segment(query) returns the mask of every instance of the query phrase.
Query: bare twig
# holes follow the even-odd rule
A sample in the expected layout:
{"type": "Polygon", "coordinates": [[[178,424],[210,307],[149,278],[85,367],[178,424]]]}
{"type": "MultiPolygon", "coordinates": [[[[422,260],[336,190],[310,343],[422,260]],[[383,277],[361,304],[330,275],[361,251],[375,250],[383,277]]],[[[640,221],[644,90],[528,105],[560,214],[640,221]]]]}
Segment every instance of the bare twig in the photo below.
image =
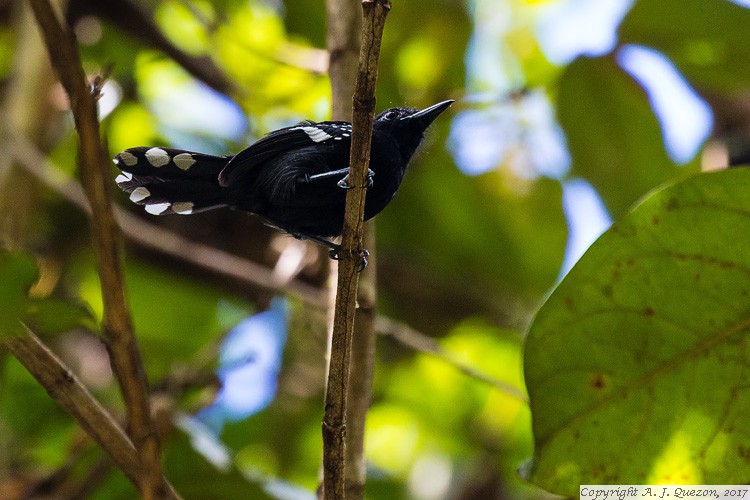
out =
{"type": "MultiPolygon", "coordinates": [[[[357,300],[357,309],[352,340],[350,365],[358,368],[350,372],[347,401],[346,426],[345,466],[345,496],[350,499],[363,499],[366,480],[366,463],[364,453],[366,414],[370,406],[374,371],[376,336],[375,328],[376,312],[376,255],[369,256],[370,264],[360,278],[357,300]]],[[[375,248],[374,224],[365,222],[364,247],[375,248]]]]}
{"type": "MultiPolygon", "coordinates": [[[[84,429],[102,448],[133,483],[138,487],[146,472],[134,446],[119,425],[88,391],[77,378],[27,327],[19,336],[8,336],[0,344],[8,349],[62,407],[75,418],[84,429]]],[[[166,483],[170,498],[177,498],[170,485],[166,483]]]]}
{"type": "Polygon", "coordinates": [[[110,182],[103,167],[106,155],[101,142],[95,95],[91,91],[86,79],[72,34],[67,26],[60,23],[48,0],[28,0],[31,6],[41,30],[53,66],[68,95],[77,131],[80,137],[80,167],[86,193],[92,207],[91,221],[93,242],[96,255],[104,305],[103,329],[107,337],[109,350],[114,372],[120,385],[127,408],[128,429],[146,473],[139,477],[139,485],[144,498],[162,498],[170,495],[162,470],[159,443],[151,420],[146,376],[133,331],[131,318],[126,304],[124,282],[122,272],[120,235],[111,207],[110,182]]]}
{"type": "Polygon", "coordinates": [[[509,383],[496,379],[457,359],[451,355],[436,341],[404,324],[379,315],[376,320],[376,327],[379,334],[389,336],[396,340],[406,347],[434,356],[451,365],[466,375],[477,380],[485,383],[518,400],[528,404],[528,398],[521,389],[509,383]]]}
{"type": "MultiPolygon", "coordinates": [[[[358,369],[350,372],[347,400],[345,459],[345,497],[352,499],[363,499],[366,476],[366,467],[364,455],[365,421],[370,404],[375,352],[375,335],[374,324],[376,301],[376,263],[373,255],[368,267],[360,276],[357,301],[358,305],[352,341],[351,364],[358,369]]],[[[354,92],[361,41],[362,17],[358,0],[327,0],[327,47],[330,55],[329,74],[332,90],[332,119],[337,120],[352,121],[352,97],[354,92]]],[[[367,248],[375,248],[374,224],[366,222],[364,227],[363,246],[367,248]]]]}
{"type": "Polygon", "coordinates": [[[354,188],[347,192],[337,287],[337,295],[323,426],[324,448],[324,494],[326,499],[337,499],[344,498],[345,437],[349,371],[358,281],[358,275],[362,254],[363,219],[367,169],[369,165],[371,138],[375,107],[375,90],[382,33],[390,5],[389,0],[363,0],[363,29],[357,81],[353,101],[353,127],[349,179],[354,188]]]}

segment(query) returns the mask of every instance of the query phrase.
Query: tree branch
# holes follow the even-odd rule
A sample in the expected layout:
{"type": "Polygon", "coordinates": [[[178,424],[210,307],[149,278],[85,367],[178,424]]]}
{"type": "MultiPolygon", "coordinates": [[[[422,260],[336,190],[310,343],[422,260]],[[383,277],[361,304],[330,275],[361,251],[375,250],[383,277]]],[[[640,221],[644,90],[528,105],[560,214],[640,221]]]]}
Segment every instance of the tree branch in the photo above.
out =
{"type": "Polygon", "coordinates": [[[496,379],[457,359],[446,351],[437,341],[412,328],[407,325],[383,316],[378,316],[375,321],[377,330],[380,334],[389,336],[403,345],[416,351],[431,355],[453,366],[461,372],[470,377],[487,384],[511,397],[528,405],[528,398],[521,389],[509,383],[496,379]]]}
{"type": "Polygon", "coordinates": [[[76,128],[80,137],[79,162],[85,190],[92,208],[91,221],[93,243],[96,255],[104,305],[103,329],[107,339],[113,370],[119,382],[127,408],[128,429],[147,474],[139,477],[141,491],[145,498],[160,498],[169,496],[169,491],[162,473],[159,443],[151,420],[146,376],[133,331],[131,319],[126,303],[124,282],[122,272],[120,235],[111,207],[111,183],[103,167],[107,156],[101,142],[96,103],[97,96],[92,93],[83,70],[72,33],[68,27],[60,23],[48,0],[29,0],[43,36],[53,66],[69,97],[76,128]]]}
{"type": "MultiPolygon", "coordinates": [[[[370,406],[375,352],[375,337],[374,320],[376,312],[376,263],[373,255],[368,268],[360,276],[357,298],[358,306],[353,332],[350,364],[359,367],[350,373],[347,400],[345,458],[345,497],[357,499],[363,498],[366,479],[366,467],[364,453],[364,446],[366,414],[370,406]]],[[[352,121],[352,99],[355,89],[358,61],[361,43],[362,21],[360,2],[356,0],[327,0],[327,48],[330,55],[329,70],[332,92],[332,119],[337,120],[352,121]]],[[[375,234],[373,222],[366,222],[364,226],[363,247],[375,248],[375,234]]]]}
{"type": "Polygon", "coordinates": [[[369,165],[371,138],[375,107],[375,91],[380,48],[385,21],[391,6],[389,0],[362,0],[363,28],[358,73],[353,101],[353,125],[349,179],[354,188],[347,191],[339,268],[332,343],[323,427],[324,447],[324,494],[326,499],[342,499],[345,494],[345,438],[350,360],[363,232],[363,220],[367,169],[369,165]]]}
{"type": "MultiPolygon", "coordinates": [[[[6,347],[46,390],[48,394],[60,404],[106,452],[129,479],[138,487],[148,473],[140,459],[134,446],[120,426],[89,392],[78,379],[62,362],[59,358],[46,347],[36,335],[24,325],[24,331],[18,336],[6,337],[0,345],[6,347]]],[[[169,498],[178,498],[170,484],[166,483],[169,498]]]]}

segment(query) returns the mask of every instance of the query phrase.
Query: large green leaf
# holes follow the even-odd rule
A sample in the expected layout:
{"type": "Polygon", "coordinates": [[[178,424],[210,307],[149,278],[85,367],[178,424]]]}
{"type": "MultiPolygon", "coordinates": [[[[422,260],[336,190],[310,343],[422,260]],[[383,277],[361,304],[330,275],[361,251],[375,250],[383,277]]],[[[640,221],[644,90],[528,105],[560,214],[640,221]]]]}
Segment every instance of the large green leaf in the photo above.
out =
{"type": "Polygon", "coordinates": [[[708,1],[704,0],[639,0],[634,6],[621,25],[619,32],[621,42],[642,44],[656,48],[670,57],[691,82],[704,89],[715,91],[733,91],[745,89],[750,83],[750,65],[746,64],[750,57],[750,46],[747,42],[747,32],[750,25],[750,10],[725,0],[708,1]]]}
{"type": "Polygon", "coordinates": [[[532,408],[535,454],[528,473],[532,482],[561,495],[577,495],[579,483],[634,484],[669,482],[684,483],[742,484],[750,481],[750,401],[747,341],[750,328],[750,169],[733,170],[698,175],[655,192],[601,237],[570,272],[540,310],[530,330],[525,350],[525,375],[532,408]]]}
{"type": "Polygon", "coordinates": [[[586,179],[597,189],[611,213],[616,217],[620,216],[639,198],[656,186],[677,175],[679,169],[667,156],[658,122],[642,88],[609,57],[593,58],[579,58],[566,68],[559,83],[558,107],[559,120],[565,131],[572,160],[572,175],[586,179]]]}

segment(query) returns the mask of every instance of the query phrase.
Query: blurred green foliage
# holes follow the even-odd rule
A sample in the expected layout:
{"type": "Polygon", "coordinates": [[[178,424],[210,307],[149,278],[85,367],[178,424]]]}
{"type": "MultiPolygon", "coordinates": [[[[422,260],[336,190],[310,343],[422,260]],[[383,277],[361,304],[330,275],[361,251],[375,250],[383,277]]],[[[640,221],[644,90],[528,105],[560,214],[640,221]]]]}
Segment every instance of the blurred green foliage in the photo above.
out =
{"type": "MultiPolygon", "coordinates": [[[[472,177],[460,171],[445,146],[452,124],[448,114],[433,125],[395,201],[377,219],[378,312],[409,325],[439,342],[446,360],[385,337],[379,338],[372,406],[367,419],[368,498],[546,498],[552,495],[520,478],[516,469],[533,456],[529,478],[554,493],[572,495],[574,479],[607,480],[568,472],[589,462],[600,443],[547,442],[547,433],[575,434],[559,420],[579,410],[589,393],[564,377],[565,360],[597,354],[596,371],[632,352],[630,324],[602,321],[583,333],[545,319],[566,312],[565,293],[595,309],[599,303],[587,295],[586,276],[607,281],[614,254],[626,248],[610,232],[550,298],[533,327],[525,362],[532,404],[459,370],[454,359],[524,392],[522,372],[523,332],[557,283],[569,233],[562,205],[563,182],[580,177],[596,188],[613,217],[648,224],[643,206],[627,217],[631,205],[659,185],[695,174],[700,158],[680,168],[666,154],[659,123],[643,90],[618,64],[613,54],[579,58],[562,68],[549,62],[540,48],[535,19],[556,0],[413,0],[394,3],[385,31],[378,84],[378,110],[397,105],[423,106],[454,97],[453,113],[519,104],[530,87],[549,97],[565,135],[571,166],[543,176],[528,160],[530,118],[519,112],[489,139],[500,143],[518,137],[489,171],[472,177]],[[492,57],[476,62],[467,54],[480,48],[492,57]],[[503,23],[481,24],[501,12],[503,23]]],[[[139,145],[173,145],[222,155],[235,152],[271,130],[305,119],[322,120],[330,115],[324,2],[243,0],[191,1],[156,0],[140,3],[168,41],[194,62],[209,57],[236,87],[226,97],[208,89],[142,27],[89,15],[76,25],[86,70],[93,75],[113,65],[104,100],[112,99],[102,124],[111,153],[139,145]]],[[[230,471],[219,470],[193,448],[187,435],[174,425],[174,415],[193,414],[212,402],[216,389],[212,373],[220,340],[240,319],[267,306],[272,293],[186,261],[179,246],[168,255],[127,239],[125,267],[129,299],[148,375],[163,414],[165,464],[170,480],[186,498],[278,498],[283,491],[315,491],[322,450],[320,431],[324,378],[325,312],[296,298],[278,395],[266,410],[225,428],[220,438],[232,456],[230,471]]],[[[50,159],[57,172],[76,175],[76,136],[41,46],[27,29],[32,25],[24,2],[0,5],[0,183],[0,234],[4,245],[32,250],[34,254],[2,253],[0,261],[0,336],[14,330],[23,316],[105,404],[119,414],[122,408],[95,323],[104,313],[84,216],[59,194],[16,165],[7,170],[12,148],[5,135],[22,134],[50,159]]],[[[16,498],[62,470],[59,491],[82,491],[90,498],[133,498],[135,490],[11,356],[0,352],[0,498],[16,498]]],[[[701,94],[730,101],[748,88],[746,32],[750,11],[725,0],[638,0],[619,28],[620,42],[652,46],[667,55],[701,94]]],[[[277,238],[253,218],[228,211],[160,219],[146,216],[117,193],[117,203],[164,230],[273,268],[291,238],[277,238]]],[[[661,236],[671,244],[708,240],[718,245],[735,228],[724,218],[695,214],[661,236]]],[[[634,275],[643,282],[621,293],[664,299],[676,290],[672,270],[658,266],[634,275]]],[[[600,419],[623,454],[634,453],[633,464],[657,448],[634,450],[619,431],[630,413],[642,411],[625,402],[600,419]]],[[[688,288],[669,305],[695,325],[704,317],[694,301],[709,291],[688,288]]],[[[300,278],[311,286],[325,286],[325,260],[310,246],[300,278]]],[[[691,416],[669,444],[676,451],[694,435],[701,420],[691,416]]],[[[719,182],[718,191],[743,188],[739,171],[719,182]]],[[[622,466],[614,477],[623,483],[649,479],[622,466]]],[[[647,343],[654,318],[639,324],[637,339],[647,343]]],[[[687,373],[672,382],[692,386],[696,379],[687,373]]],[[[694,479],[735,480],[719,473],[694,479]]],[[[654,429],[654,444],[671,431],[654,429]]],[[[714,274],[696,264],[686,271],[714,274]]]]}

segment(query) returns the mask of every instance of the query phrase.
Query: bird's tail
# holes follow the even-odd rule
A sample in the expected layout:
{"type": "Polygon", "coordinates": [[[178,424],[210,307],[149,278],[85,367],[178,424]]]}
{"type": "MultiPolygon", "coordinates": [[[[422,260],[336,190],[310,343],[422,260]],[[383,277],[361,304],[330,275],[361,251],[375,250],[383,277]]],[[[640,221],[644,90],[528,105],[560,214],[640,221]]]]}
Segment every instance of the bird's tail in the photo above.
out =
{"type": "Polygon", "coordinates": [[[181,214],[185,215],[200,212],[227,205],[226,189],[220,186],[218,179],[219,174],[232,157],[228,156],[220,157],[185,151],[177,149],[148,147],[129,148],[115,156],[113,162],[123,172],[117,176],[116,183],[121,189],[130,194],[130,200],[145,207],[146,211],[154,215],[181,214]]]}

